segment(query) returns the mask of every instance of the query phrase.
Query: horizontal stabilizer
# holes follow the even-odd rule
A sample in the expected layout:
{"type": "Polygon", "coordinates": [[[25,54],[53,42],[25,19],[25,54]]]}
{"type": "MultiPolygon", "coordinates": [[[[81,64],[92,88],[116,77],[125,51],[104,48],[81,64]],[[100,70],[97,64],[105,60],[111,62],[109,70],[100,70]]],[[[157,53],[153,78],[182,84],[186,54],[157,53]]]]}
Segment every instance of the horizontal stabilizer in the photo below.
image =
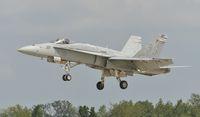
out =
{"type": "Polygon", "coordinates": [[[139,61],[148,61],[153,60],[154,61],[159,60],[163,61],[161,60],[173,60],[170,58],[137,58],[123,57],[112,57],[108,59],[111,60],[124,60],[124,61],[128,60],[132,61],[130,60],[134,61],[136,60],[139,61]]]}
{"type": "Polygon", "coordinates": [[[160,58],[134,58],[118,57],[111,57],[113,58],[109,58],[109,62],[115,65],[116,66],[122,67],[123,66],[124,68],[133,69],[147,70],[154,69],[158,69],[163,66],[167,66],[173,64],[173,63],[172,59],[160,58]]]}
{"type": "Polygon", "coordinates": [[[161,67],[159,68],[184,68],[193,67],[191,66],[163,66],[161,67]]]}

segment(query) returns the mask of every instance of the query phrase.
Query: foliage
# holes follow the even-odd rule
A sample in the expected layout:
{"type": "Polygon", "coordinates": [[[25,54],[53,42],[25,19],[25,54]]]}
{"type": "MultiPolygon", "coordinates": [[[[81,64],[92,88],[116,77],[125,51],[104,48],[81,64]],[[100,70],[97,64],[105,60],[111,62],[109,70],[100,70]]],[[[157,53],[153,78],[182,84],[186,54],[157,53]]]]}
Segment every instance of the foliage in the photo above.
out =
{"type": "Polygon", "coordinates": [[[81,117],[89,117],[89,107],[85,106],[80,106],[79,109],[79,113],[81,117]]]}
{"type": "Polygon", "coordinates": [[[140,101],[134,104],[133,103],[132,101],[123,101],[118,104],[115,104],[113,105],[111,111],[110,109],[111,115],[109,116],[114,117],[123,117],[121,116],[126,117],[149,117],[153,116],[154,106],[152,105],[153,104],[147,101],[143,101],[145,102],[140,101]]]}
{"type": "Polygon", "coordinates": [[[96,108],[92,107],[91,106],[90,113],[89,117],[97,117],[97,115],[95,111],[95,109],[96,108]]]}
{"type": "Polygon", "coordinates": [[[31,111],[32,113],[31,109],[26,108],[28,107],[24,107],[20,105],[15,105],[17,106],[10,107],[3,111],[0,115],[0,117],[31,117],[31,111]]]}
{"type": "Polygon", "coordinates": [[[110,115],[111,113],[110,117],[123,117],[121,116],[126,117],[132,117],[134,115],[133,106],[133,102],[131,101],[122,101],[118,104],[113,104],[111,109],[110,110],[110,115]]]}
{"type": "Polygon", "coordinates": [[[70,102],[63,100],[62,101],[60,100],[58,101],[56,101],[52,103],[46,104],[44,105],[43,110],[44,108],[44,113],[45,117],[78,117],[78,113],[75,107],[73,107],[73,106],[70,102]]]}
{"type": "Polygon", "coordinates": [[[88,107],[84,105],[85,106],[81,106],[80,105],[79,110],[80,117],[97,117],[97,115],[95,111],[95,108],[93,107],[91,107],[89,111],[89,107],[88,107]]]}
{"type": "Polygon", "coordinates": [[[100,106],[98,112],[97,113],[97,117],[109,117],[109,113],[107,112],[106,107],[107,106],[104,105],[100,106]]]}
{"type": "Polygon", "coordinates": [[[192,98],[188,101],[192,104],[192,106],[200,108],[200,95],[196,94],[192,94],[191,97],[192,98]]]}
{"type": "Polygon", "coordinates": [[[33,107],[32,116],[33,117],[44,117],[44,109],[43,105],[37,105],[33,107]]]}
{"type": "Polygon", "coordinates": [[[74,107],[70,102],[63,100],[56,101],[52,103],[45,104],[41,104],[34,106],[31,108],[24,107],[20,105],[13,106],[1,111],[0,116],[1,117],[200,117],[200,95],[196,94],[192,94],[190,99],[186,102],[181,101],[183,100],[178,100],[174,105],[169,101],[165,103],[164,103],[162,99],[158,99],[160,100],[154,105],[150,102],[148,100],[144,101],[139,101],[135,103],[131,101],[122,101],[118,103],[112,104],[108,111],[105,105],[100,106],[97,112],[95,112],[95,108],[93,107],[89,107],[85,105],[78,108],[74,107]]]}

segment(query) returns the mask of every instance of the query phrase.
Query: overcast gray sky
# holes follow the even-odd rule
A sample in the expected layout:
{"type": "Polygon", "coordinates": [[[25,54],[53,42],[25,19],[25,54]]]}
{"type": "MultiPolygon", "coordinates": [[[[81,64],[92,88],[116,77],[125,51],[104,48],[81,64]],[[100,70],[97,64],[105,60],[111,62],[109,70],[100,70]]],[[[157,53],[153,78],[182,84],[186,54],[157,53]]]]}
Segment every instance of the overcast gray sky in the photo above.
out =
{"type": "Polygon", "coordinates": [[[4,108],[12,105],[19,104],[30,106],[37,104],[51,102],[57,100],[64,99],[68,100],[76,106],[82,105],[95,106],[97,107],[104,104],[108,106],[113,103],[123,100],[131,100],[135,101],[142,100],[149,100],[155,103],[162,97],[165,101],[171,100],[173,102],[181,98],[185,100],[190,98],[191,93],[196,93],[200,94],[200,79],[199,75],[200,57],[199,53],[200,47],[200,13],[200,4],[199,0],[0,0],[0,51],[1,55],[0,60],[0,108],[4,108]],[[114,77],[106,80],[104,91],[98,91],[96,88],[96,82],[100,80],[100,71],[94,70],[82,65],[73,68],[71,73],[73,77],[72,82],[63,82],[61,78],[64,72],[58,64],[50,64],[43,60],[18,53],[16,49],[23,46],[35,43],[40,43],[50,41],[60,37],[67,37],[74,42],[85,42],[100,46],[108,47],[114,49],[120,50],[131,34],[134,35],[139,35],[143,37],[143,42],[148,43],[160,33],[165,33],[169,37],[168,42],[162,53],[162,57],[170,57],[175,58],[175,65],[190,65],[194,67],[190,68],[183,68],[173,69],[171,73],[164,75],[156,76],[152,77],[137,75],[133,77],[127,77],[127,81],[129,82],[129,86],[127,90],[121,90],[117,81],[114,77]]]}

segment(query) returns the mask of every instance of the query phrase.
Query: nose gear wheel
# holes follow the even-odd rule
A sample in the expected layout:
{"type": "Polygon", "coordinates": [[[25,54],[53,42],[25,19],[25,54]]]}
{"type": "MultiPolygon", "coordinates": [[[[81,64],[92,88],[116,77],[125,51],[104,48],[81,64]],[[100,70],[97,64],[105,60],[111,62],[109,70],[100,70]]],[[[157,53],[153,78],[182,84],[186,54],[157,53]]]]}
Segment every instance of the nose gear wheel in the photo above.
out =
{"type": "Polygon", "coordinates": [[[64,81],[71,81],[72,77],[70,74],[64,74],[62,78],[64,81]]]}

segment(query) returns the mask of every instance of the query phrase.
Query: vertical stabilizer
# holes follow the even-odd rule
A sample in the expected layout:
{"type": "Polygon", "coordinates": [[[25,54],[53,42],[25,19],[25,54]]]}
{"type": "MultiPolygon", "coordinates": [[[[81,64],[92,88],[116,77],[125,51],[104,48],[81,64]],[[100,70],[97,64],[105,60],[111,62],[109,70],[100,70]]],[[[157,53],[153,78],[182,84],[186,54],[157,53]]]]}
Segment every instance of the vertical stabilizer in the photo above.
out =
{"type": "Polygon", "coordinates": [[[154,58],[159,57],[160,54],[163,47],[166,42],[167,38],[167,36],[163,34],[161,34],[155,41],[154,43],[149,44],[149,45],[142,48],[135,56],[135,57],[148,58],[154,58]]]}
{"type": "Polygon", "coordinates": [[[131,57],[135,56],[137,52],[141,50],[141,37],[137,36],[131,36],[127,42],[126,43],[122,50],[122,52],[126,55],[131,57]]]}

